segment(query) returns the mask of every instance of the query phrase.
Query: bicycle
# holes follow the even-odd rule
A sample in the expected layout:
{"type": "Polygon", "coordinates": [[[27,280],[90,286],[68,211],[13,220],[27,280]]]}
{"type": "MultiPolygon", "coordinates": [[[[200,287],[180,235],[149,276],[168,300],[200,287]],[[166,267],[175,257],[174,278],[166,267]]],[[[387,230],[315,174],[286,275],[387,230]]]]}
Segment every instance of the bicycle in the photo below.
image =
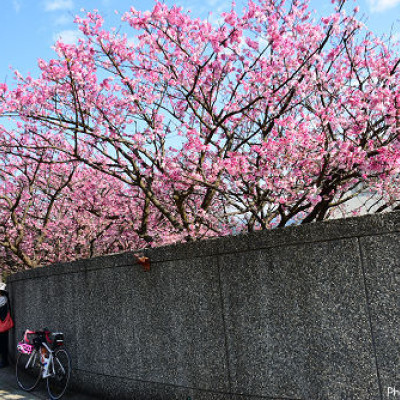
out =
{"type": "Polygon", "coordinates": [[[42,378],[47,380],[47,390],[49,395],[52,400],[59,400],[65,393],[70,379],[71,371],[71,359],[69,354],[64,347],[64,337],[63,333],[52,333],[47,330],[31,331],[27,330],[24,334],[23,340],[19,342],[17,346],[18,354],[16,362],[16,378],[18,386],[22,389],[29,392],[35,389],[42,378]]]}

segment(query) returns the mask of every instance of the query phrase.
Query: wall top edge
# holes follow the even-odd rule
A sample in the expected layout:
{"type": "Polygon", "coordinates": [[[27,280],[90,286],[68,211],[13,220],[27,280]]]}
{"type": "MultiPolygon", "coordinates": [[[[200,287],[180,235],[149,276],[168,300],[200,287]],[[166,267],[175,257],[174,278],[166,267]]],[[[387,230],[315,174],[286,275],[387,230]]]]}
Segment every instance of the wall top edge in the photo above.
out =
{"type": "Polygon", "coordinates": [[[268,248],[289,246],[298,244],[320,242],[370,236],[375,236],[397,232],[400,232],[400,210],[391,212],[341,219],[323,221],[305,225],[296,225],[265,231],[260,231],[229,236],[215,238],[194,242],[173,244],[150,249],[134,250],[127,252],[62,263],[56,263],[51,265],[17,273],[10,276],[8,282],[23,280],[69,273],[86,272],[99,269],[120,267],[137,265],[133,254],[143,253],[150,258],[152,264],[168,261],[243,252],[268,248]]]}

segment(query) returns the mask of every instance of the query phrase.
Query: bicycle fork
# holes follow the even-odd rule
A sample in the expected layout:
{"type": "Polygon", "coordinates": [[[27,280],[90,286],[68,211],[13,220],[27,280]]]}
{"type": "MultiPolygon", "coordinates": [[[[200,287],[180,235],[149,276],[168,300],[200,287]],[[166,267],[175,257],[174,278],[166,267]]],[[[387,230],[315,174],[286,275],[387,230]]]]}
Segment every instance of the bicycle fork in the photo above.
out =
{"type": "Polygon", "coordinates": [[[36,350],[33,350],[31,354],[25,365],[25,369],[28,369],[31,365],[33,366],[35,362],[36,356],[38,354],[36,350]]]}

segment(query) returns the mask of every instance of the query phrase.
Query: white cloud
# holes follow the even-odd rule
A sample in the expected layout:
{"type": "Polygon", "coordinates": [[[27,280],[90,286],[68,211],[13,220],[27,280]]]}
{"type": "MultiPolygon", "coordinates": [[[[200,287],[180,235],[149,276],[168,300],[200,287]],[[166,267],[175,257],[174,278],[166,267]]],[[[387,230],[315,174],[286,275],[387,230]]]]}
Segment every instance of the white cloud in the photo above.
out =
{"type": "Polygon", "coordinates": [[[207,6],[213,8],[212,12],[213,11],[221,12],[222,11],[230,10],[232,4],[230,0],[206,0],[207,6]]]}
{"type": "Polygon", "coordinates": [[[50,11],[65,10],[72,9],[74,6],[73,0],[46,0],[45,5],[45,11],[50,11]]]}
{"type": "Polygon", "coordinates": [[[399,42],[400,40],[400,32],[395,32],[397,33],[392,34],[390,38],[391,41],[394,42],[399,42]]]}
{"type": "Polygon", "coordinates": [[[20,13],[19,12],[21,8],[21,4],[20,1],[16,0],[13,0],[13,6],[16,13],[20,13]]]}
{"type": "Polygon", "coordinates": [[[54,20],[54,25],[60,26],[61,25],[66,25],[73,22],[73,18],[70,16],[64,14],[60,16],[54,20]]]}
{"type": "Polygon", "coordinates": [[[228,0],[206,0],[208,7],[209,14],[207,20],[213,25],[217,26],[223,24],[224,20],[224,18],[220,16],[222,12],[226,12],[230,10],[231,8],[232,3],[228,0]]]}
{"type": "Polygon", "coordinates": [[[372,12],[382,12],[395,7],[400,4],[400,0],[368,0],[369,5],[371,13],[372,12]]]}
{"type": "Polygon", "coordinates": [[[137,37],[135,36],[131,36],[133,37],[128,37],[127,40],[127,44],[130,46],[134,47],[138,45],[139,43],[139,41],[137,37]]]}
{"type": "Polygon", "coordinates": [[[79,39],[83,38],[83,34],[81,31],[77,30],[65,30],[57,33],[53,35],[53,40],[55,41],[61,39],[63,43],[68,44],[75,44],[77,43],[79,39]]]}

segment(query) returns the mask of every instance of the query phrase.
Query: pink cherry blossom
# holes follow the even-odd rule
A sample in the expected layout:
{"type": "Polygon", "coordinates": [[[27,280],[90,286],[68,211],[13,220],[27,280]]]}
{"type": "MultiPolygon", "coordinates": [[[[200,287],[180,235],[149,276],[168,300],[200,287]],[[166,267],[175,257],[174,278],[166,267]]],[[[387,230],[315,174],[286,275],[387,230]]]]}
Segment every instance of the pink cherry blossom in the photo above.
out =
{"type": "Polygon", "coordinates": [[[97,10],[75,19],[85,38],[77,44],[56,43],[54,60],[38,60],[39,77],[25,77],[16,71],[13,85],[0,85],[0,115],[5,118],[0,131],[0,150],[4,159],[0,169],[0,248],[9,266],[29,266],[128,249],[276,227],[294,223],[307,223],[332,217],[355,197],[364,194],[373,195],[377,203],[370,211],[383,211],[399,207],[400,197],[399,173],[400,169],[400,64],[398,52],[367,31],[356,18],[358,9],[350,16],[344,11],[345,1],[335,1],[333,13],[315,21],[306,1],[251,0],[240,13],[234,5],[215,25],[192,16],[181,8],[156,2],[152,10],[144,12],[132,8],[121,17],[127,34],[107,29],[97,10]],[[135,37],[133,44],[126,37],[135,37]]]}

